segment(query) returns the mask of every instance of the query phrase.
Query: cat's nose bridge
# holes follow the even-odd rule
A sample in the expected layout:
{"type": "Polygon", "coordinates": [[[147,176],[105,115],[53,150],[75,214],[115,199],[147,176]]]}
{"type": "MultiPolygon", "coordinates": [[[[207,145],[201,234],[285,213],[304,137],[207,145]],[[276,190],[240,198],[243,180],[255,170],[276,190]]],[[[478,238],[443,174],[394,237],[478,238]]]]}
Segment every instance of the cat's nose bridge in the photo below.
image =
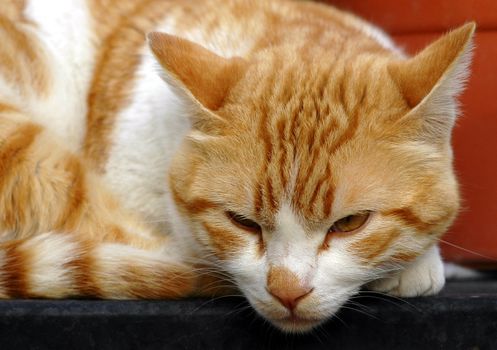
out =
{"type": "Polygon", "coordinates": [[[267,281],[267,289],[269,293],[285,307],[291,311],[296,307],[298,303],[311,293],[313,289],[308,282],[301,279],[294,273],[286,267],[280,266],[271,266],[268,272],[267,281]]]}
{"type": "Polygon", "coordinates": [[[284,235],[273,237],[267,243],[267,261],[270,266],[279,266],[287,268],[294,274],[301,276],[311,276],[316,266],[316,244],[311,240],[306,238],[304,234],[298,239],[287,239],[284,235]]]}

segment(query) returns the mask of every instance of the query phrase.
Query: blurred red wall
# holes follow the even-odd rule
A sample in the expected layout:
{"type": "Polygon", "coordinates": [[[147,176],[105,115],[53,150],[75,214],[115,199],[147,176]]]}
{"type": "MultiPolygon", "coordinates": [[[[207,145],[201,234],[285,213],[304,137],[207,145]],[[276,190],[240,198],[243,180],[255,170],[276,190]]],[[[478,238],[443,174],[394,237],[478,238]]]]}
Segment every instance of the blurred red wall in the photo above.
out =
{"type": "Polygon", "coordinates": [[[489,261],[485,257],[497,259],[497,0],[378,0],[374,1],[360,0],[328,0],[323,1],[352,12],[374,23],[393,36],[397,43],[409,53],[415,53],[449,29],[454,28],[468,21],[476,21],[478,26],[476,37],[476,47],[471,78],[462,99],[462,114],[454,131],[455,165],[460,182],[463,201],[463,208],[455,224],[444,238],[448,243],[442,245],[444,255],[448,260],[470,262],[480,262],[489,261]]]}

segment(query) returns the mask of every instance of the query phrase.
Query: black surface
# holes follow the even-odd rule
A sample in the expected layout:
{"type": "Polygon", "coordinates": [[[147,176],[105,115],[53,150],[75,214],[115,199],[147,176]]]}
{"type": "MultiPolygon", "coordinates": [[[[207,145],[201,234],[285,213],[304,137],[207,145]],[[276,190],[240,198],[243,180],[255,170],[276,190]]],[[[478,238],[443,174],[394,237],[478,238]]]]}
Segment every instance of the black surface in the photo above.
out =
{"type": "Polygon", "coordinates": [[[224,298],[217,300],[198,299],[174,301],[24,300],[0,301],[0,349],[162,349],[472,349],[497,349],[497,280],[451,282],[439,296],[401,300],[367,293],[347,306],[359,310],[343,309],[336,317],[312,333],[304,336],[282,334],[256,315],[242,298],[224,298]]]}

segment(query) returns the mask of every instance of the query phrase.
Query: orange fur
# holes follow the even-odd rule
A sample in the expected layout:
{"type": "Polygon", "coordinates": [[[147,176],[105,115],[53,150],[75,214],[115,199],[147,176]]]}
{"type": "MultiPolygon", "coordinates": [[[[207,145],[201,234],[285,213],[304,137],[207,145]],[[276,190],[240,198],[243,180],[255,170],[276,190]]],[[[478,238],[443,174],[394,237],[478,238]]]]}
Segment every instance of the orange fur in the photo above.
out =
{"type": "MultiPolygon", "coordinates": [[[[159,298],[211,292],[205,285],[212,283],[218,291],[219,275],[198,276],[195,267],[169,258],[170,237],[165,238],[110,191],[101,176],[112,153],[113,136],[120,113],[131,103],[146,42],[145,36],[167,18],[172,20],[174,34],[153,33],[148,36],[150,48],[164,70],[165,79],[188,110],[192,128],[175,153],[163,181],[193,241],[223,264],[254,251],[257,262],[287,254],[292,245],[284,245],[283,253],[271,254],[275,242],[297,232],[281,232],[281,212],[288,207],[307,240],[316,240],[310,267],[338,245],[365,268],[414,261],[446,231],[458,212],[459,194],[453,170],[450,137],[460,79],[454,71],[467,60],[474,24],[468,24],[446,35],[412,58],[406,58],[367,34],[365,23],[349,14],[311,2],[221,0],[193,2],[152,0],[88,0],[95,60],[87,100],[86,134],[79,153],[70,151],[55,133],[41,126],[23,106],[0,100],[0,239],[1,262],[0,297],[62,297],[78,295],[112,298],[159,298]],[[352,233],[332,233],[333,222],[364,210],[372,213],[371,225],[352,233]],[[230,221],[225,212],[232,210],[260,226],[260,237],[252,236],[230,221]],[[57,276],[52,285],[44,285],[37,262],[57,276]],[[417,243],[406,248],[405,241],[417,243]]],[[[25,1],[9,0],[0,13],[0,78],[16,86],[22,97],[34,94],[40,101],[49,95],[53,81],[41,41],[31,32],[35,26],[24,18],[25,1]]],[[[303,287],[303,277],[278,262],[268,264],[266,285],[273,295],[294,301],[313,289],[303,287]]],[[[316,305],[310,295],[306,305],[316,305]]]]}
{"type": "Polygon", "coordinates": [[[30,26],[30,24],[25,22],[21,16],[21,3],[13,2],[8,2],[9,5],[4,9],[0,9],[0,39],[2,42],[0,49],[0,73],[4,79],[17,88],[21,94],[26,95],[33,92],[41,96],[47,96],[51,80],[44,64],[45,58],[39,42],[27,33],[23,26],[30,26]]]}
{"type": "MultiPolygon", "coordinates": [[[[279,37],[271,39],[272,50],[257,46],[245,59],[244,72],[219,106],[215,105],[215,117],[205,110],[200,118],[211,120],[210,129],[203,126],[201,130],[211,135],[223,135],[219,140],[184,148],[172,169],[172,186],[185,196],[195,189],[197,197],[226,203],[237,202],[241,195],[235,189],[237,183],[250,184],[253,207],[242,206],[242,210],[266,226],[271,226],[276,212],[284,200],[290,200],[293,208],[310,223],[323,222],[333,215],[332,208],[337,184],[347,181],[350,187],[345,200],[348,205],[367,200],[367,178],[376,184],[396,184],[406,190],[389,192],[384,198],[368,200],[374,206],[401,219],[401,223],[412,227],[421,233],[430,233],[432,243],[442,234],[454,218],[458,208],[457,191],[451,170],[451,156],[446,141],[436,150],[443,160],[438,164],[425,164],[421,154],[401,155],[402,142],[412,139],[400,139],[406,132],[405,117],[413,107],[411,93],[419,94],[415,105],[434,87],[438,79],[461,53],[472,32],[472,26],[465,26],[425,50],[413,60],[404,61],[372,40],[358,33],[354,25],[343,21],[328,23],[329,28],[323,28],[318,19],[298,21],[298,28],[314,37],[282,34],[299,16],[298,5],[290,15],[271,24],[271,33],[280,33],[279,37]],[[451,199],[414,202],[411,198],[433,191],[433,183],[451,199]],[[402,70],[403,78],[429,76],[424,88],[415,83],[408,92],[408,83],[399,83],[393,67],[402,70]],[[332,34],[337,30],[349,33],[358,41],[332,34]],[[430,217],[434,207],[446,210],[437,217],[430,217]],[[409,71],[411,66],[422,67],[427,66],[426,70],[415,73],[409,71]],[[223,172],[219,172],[218,154],[223,154],[223,172]],[[294,187],[288,192],[293,170],[294,187]],[[337,51],[326,52],[327,47],[340,47],[337,51]],[[320,45],[312,46],[307,43],[319,41],[320,45]],[[414,166],[407,172],[403,170],[407,165],[414,166]],[[435,166],[426,173],[425,166],[435,166]],[[439,59],[430,57],[434,51],[439,59]],[[397,211],[398,205],[406,208],[397,211]],[[201,161],[189,161],[201,157],[201,161]],[[203,179],[219,179],[212,182],[203,179]],[[214,146],[216,157],[211,150],[214,146]]],[[[188,48],[182,54],[189,58],[194,47],[179,39],[172,40],[167,36],[153,36],[152,47],[167,72],[178,76],[182,86],[191,91],[196,100],[211,111],[213,106],[190,87],[193,77],[182,77],[183,66],[175,66],[167,61],[168,46],[188,48]]],[[[198,72],[190,70],[188,74],[214,73],[223,89],[234,84],[225,82],[222,71],[211,69],[217,59],[199,51],[195,66],[198,72]]],[[[377,256],[390,245],[375,243],[378,239],[373,232],[369,240],[367,256],[377,256]]],[[[410,131],[418,134],[424,126],[412,124],[410,131]]],[[[321,15],[324,22],[328,15],[323,7],[321,15]]],[[[317,7],[306,3],[301,10],[317,7]]],[[[231,249],[231,244],[226,241],[224,249],[231,249]]],[[[173,62],[181,61],[174,56],[173,62]]]]}

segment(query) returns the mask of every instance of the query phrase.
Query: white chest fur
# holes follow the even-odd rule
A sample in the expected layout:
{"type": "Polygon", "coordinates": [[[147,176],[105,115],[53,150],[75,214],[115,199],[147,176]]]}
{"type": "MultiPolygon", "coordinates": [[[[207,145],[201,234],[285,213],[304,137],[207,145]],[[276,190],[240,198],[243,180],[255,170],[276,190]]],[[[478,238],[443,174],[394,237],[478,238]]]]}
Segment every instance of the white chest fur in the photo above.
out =
{"type": "Polygon", "coordinates": [[[158,223],[168,219],[168,211],[167,198],[169,194],[167,179],[167,171],[170,160],[189,127],[188,116],[184,115],[180,102],[164,81],[159,78],[157,65],[147,48],[144,48],[143,60],[137,74],[131,102],[127,108],[120,112],[112,136],[113,144],[106,168],[106,179],[112,190],[120,196],[126,207],[140,212],[147,221],[158,223]]]}

